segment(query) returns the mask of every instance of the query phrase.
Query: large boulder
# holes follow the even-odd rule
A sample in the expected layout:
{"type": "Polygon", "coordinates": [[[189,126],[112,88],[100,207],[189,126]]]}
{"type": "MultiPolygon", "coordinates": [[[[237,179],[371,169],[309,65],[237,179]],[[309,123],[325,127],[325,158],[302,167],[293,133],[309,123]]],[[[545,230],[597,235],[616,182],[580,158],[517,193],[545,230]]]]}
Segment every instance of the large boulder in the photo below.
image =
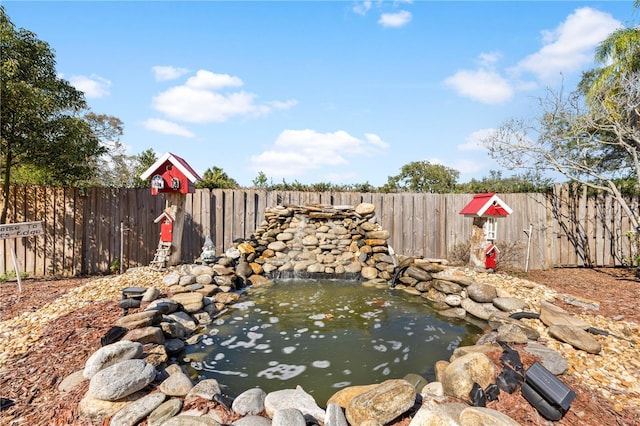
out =
{"type": "Polygon", "coordinates": [[[232,404],[232,410],[241,415],[257,415],[264,410],[266,393],[261,388],[253,388],[243,392],[235,398],[232,404]]]}
{"type": "Polygon", "coordinates": [[[495,374],[495,365],[488,356],[480,352],[472,352],[453,360],[443,371],[440,378],[445,394],[471,403],[470,393],[473,387],[474,383],[478,383],[484,390],[490,384],[494,382],[495,374]]]}
{"type": "Polygon", "coordinates": [[[88,392],[91,397],[108,401],[115,401],[132,394],[144,388],[154,380],[157,372],[155,367],[141,359],[132,359],[119,362],[96,373],[91,379],[88,392]]]}
{"type": "Polygon", "coordinates": [[[298,386],[294,389],[285,389],[269,393],[265,398],[265,411],[271,419],[279,409],[293,408],[298,409],[303,415],[312,417],[318,422],[322,422],[325,416],[325,411],[317,405],[313,397],[304,391],[302,387],[298,386]]]}
{"type": "Polygon", "coordinates": [[[356,397],[375,388],[378,384],[372,384],[368,385],[360,385],[348,386],[340,390],[335,393],[328,399],[327,404],[336,403],[342,408],[346,408],[351,400],[356,397]]]}
{"type": "Polygon", "coordinates": [[[519,423],[507,416],[507,415],[492,409],[481,407],[469,407],[464,409],[460,415],[460,424],[467,425],[481,425],[504,426],[518,426],[519,423]]]}
{"type": "Polygon", "coordinates": [[[159,323],[162,319],[162,315],[159,311],[155,310],[148,311],[144,311],[127,315],[118,319],[115,325],[129,329],[139,328],[144,327],[155,325],[159,323]]]}
{"type": "Polygon", "coordinates": [[[481,283],[473,283],[467,287],[467,291],[469,298],[476,302],[481,303],[492,303],[495,298],[497,298],[497,290],[493,285],[481,283]]]}
{"type": "Polygon", "coordinates": [[[160,392],[156,392],[145,396],[137,400],[126,406],[115,414],[110,421],[109,426],[127,426],[137,424],[148,416],[152,412],[163,403],[167,396],[160,392]]]}
{"type": "Polygon", "coordinates": [[[194,386],[192,382],[187,375],[182,372],[177,372],[172,374],[160,384],[159,389],[160,391],[169,396],[183,397],[187,395],[191,391],[194,386]]]}
{"type": "Polygon", "coordinates": [[[460,426],[459,419],[460,413],[467,408],[466,404],[456,402],[450,403],[438,403],[432,400],[426,400],[421,406],[410,422],[409,426],[460,426]]]}
{"type": "Polygon", "coordinates": [[[346,417],[350,424],[359,425],[367,421],[374,420],[381,424],[386,424],[408,410],[414,405],[416,398],[416,391],[412,384],[402,379],[392,379],[383,382],[372,389],[360,395],[355,397],[350,401],[346,411],[346,417]]]}
{"type": "Polygon", "coordinates": [[[198,292],[188,292],[175,295],[171,298],[182,306],[184,311],[189,313],[193,313],[198,311],[202,309],[204,305],[203,301],[204,295],[198,292]]]}
{"type": "Polygon", "coordinates": [[[548,330],[549,335],[561,341],[569,344],[578,349],[584,350],[589,353],[596,354],[600,353],[602,348],[600,343],[593,335],[579,327],[569,325],[559,324],[550,326],[548,330]]]}
{"type": "Polygon", "coordinates": [[[122,361],[132,359],[141,358],[143,353],[143,345],[138,342],[133,342],[126,339],[121,341],[104,346],[99,349],[87,359],[83,373],[84,378],[91,379],[98,371],[122,361]]]}
{"type": "Polygon", "coordinates": [[[542,300],[540,311],[540,319],[546,326],[561,325],[565,325],[574,326],[585,330],[590,327],[590,324],[571,314],[563,309],[548,302],[542,300]]]}

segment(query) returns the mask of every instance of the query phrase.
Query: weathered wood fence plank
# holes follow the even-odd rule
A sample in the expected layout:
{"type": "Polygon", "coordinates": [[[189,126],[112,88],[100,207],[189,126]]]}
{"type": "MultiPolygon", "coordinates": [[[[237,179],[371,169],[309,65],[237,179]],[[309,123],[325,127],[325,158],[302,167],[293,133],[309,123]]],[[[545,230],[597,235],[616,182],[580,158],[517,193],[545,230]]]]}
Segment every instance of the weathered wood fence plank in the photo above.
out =
{"type": "MultiPolygon", "coordinates": [[[[149,189],[11,187],[9,198],[8,222],[43,221],[45,234],[33,238],[0,240],[0,275],[12,272],[11,248],[15,249],[21,270],[31,276],[55,276],[108,273],[110,266],[119,261],[127,268],[149,264],[159,240],[159,225],[152,222],[165,208],[165,196],[151,196],[149,189]],[[121,241],[120,224],[126,229],[121,241]]],[[[389,242],[397,254],[444,258],[456,245],[466,243],[470,237],[472,220],[458,214],[471,198],[472,194],[408,194],[271,191],[257,189],[215,190],[202,189],[188,195],[185,205],[186,220],[183,238],[183,261],[192,261],[199,256],[205,236],[210,234],[219,254],[228,249],[235,238],[247,238],[263,222],[266,209],[279,204],[301,204],[356,205],[362,202],[375,204],[376,221],[391,234],[389,242]]],[[[619,266],[627,263],[636,250],[629,239],[630,222],[618,204],[606,195],[589,196],[585,190],[557,185],[552,194],[505,194],[500,196],[514,211],[513,215],[498,221],[498,240],[521,248],[522,254],[513,266],[525,268],[527,244],[530,236],[529,269],[546,269],[559,266],[619,266]]],[[[632,199],[631,206],[638,209],[638,199],[632,199]]]]}

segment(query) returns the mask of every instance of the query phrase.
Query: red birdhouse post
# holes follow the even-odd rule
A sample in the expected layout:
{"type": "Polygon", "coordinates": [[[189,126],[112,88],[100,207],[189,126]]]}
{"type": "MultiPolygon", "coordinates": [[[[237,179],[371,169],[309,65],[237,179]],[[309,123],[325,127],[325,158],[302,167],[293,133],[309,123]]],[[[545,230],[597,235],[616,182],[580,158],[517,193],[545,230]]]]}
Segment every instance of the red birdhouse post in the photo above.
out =
{"type": "Polygon", "coordinates": [[[495,269],[497,265],[497,256],[500,252],[494,243],[497,238],[497,219],[506,217],[514,211],[507,205],[494,193],[484,193],[482,194],[476,194],[473,198],[459,213],[467,217],[473,217],[473,225],[471,239],[471,243],[470,262],[471,266],[478,268],[495,269]]]}
{"type": "Polygon", "coordinates": [[[184,207],[186,199],[186,194],[195,192],[195,184],[202,179],[185,160],[172,153],[168,152],[163,155],[148,169],[140,176],[144,180],[150,180],[152,195],[166,194],[166,207],[163,213],[155,219],[155,223],[160,223],[160,241],[152,265],[159,269],[180,263],[181,259],[181,245],[184,222],[184,207]]]}

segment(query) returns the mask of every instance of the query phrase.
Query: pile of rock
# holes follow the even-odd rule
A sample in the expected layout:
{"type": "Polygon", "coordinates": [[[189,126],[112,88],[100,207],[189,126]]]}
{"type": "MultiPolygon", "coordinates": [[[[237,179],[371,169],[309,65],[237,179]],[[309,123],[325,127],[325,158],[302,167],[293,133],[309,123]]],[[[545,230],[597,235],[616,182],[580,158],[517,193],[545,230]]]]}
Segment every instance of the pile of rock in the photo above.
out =
{"type": "MultiPolygon", "coordinates": [[[[568,364],[560,354],[537,343],[539,332],[508,314],[532,308],[529,304],[491,285],[477,282],[457,269],[448,267],[443,261],[392,256],[386,243],[389,234],[376,224],[372,205],[361,204],[357,207],[279,207],[268,211],[266,221],[249,240],[239,242],[211,264],[181,265],[164,276],[163,284],[169,287],[170,297],[159,298],[159,292],[152,287],[144,294],[142,311],[120,317],[114,329],[117,337],[93,354],[75,380],[90,380],[89,390],[78,407],[82,415],[95,420],[111,418],[111,425],[134,424],[145,419],[148,425],[216,424],[253,425],[383,425],[400,416],[412,417],[410,425],[443,424],[508,425],[517,424],[506,415],[490,409],[472,406],[470,393],[475,383],[483,388],[495,381],[496,369],[488,353],[502,350],[498,342],[525,343],[527,351],[541,359],[542,364],[555,374],[563,374],[568,364]],[[436,364],[436,382],[428,383],[420,376],[411,376],[366,386],[353,386],[342,389],[327,401],[325,410],[300,386],[267,394],[259,388],[249,389],[230,402],[226,402],[219,383],[211,378],[194,384],[185,371],[169,357],[182,351],[185,344],[196,344],[200,338],[199,330],[228,309],[240,296],[238,289],[250,284],[256,286],[271,282],[270,277],[290,271],[332,275],[357,274],[365,285],[391,286],[423,298],[444,316],[488,323],[494,331],[484,337],[474,346],[456,349],[451,358],[436,364]],[[193,404],[197,400],[215,401],[214,406],[193,404]],[[446,397],[454,397],[461,402],[446,402],[446,397]]],[[[547,304],[541,308],[540,319],[550,327],[564,332],[564,340],[579,347],[574,338],[582,324],[555,306],[547,304]]],[[[587,343],[586,350],[598,348],[587,343]]]]}
{"type": "MultiPolygon", "coordinates": [[[[397,288],[424,298],[430,306],[437,310],[440,315],[450,318],[464,319],[470,322],[486,321],[491,328],[497,331],[499,341],[521,344],[537,340],[541,336],[537,330],[512,316],[518,317],[517,313],[534,309],[528,302],[490,284],[477,282],[471,277],[454,268],[447,268],[430,260],[410,258],[403,261],[406,265],[399,268],[397,288]]],[[[575,348],[597,355],[601,350],[600,344],[594,335],[586,330],[592,330],[591,325],[548,302],[542,301],[536,309],[539,313],[521,316],[528,319],[538,319],[548,327],[547,332],[551,337],[571,345],[575,348]]]]}
{"type": "Polygon", "coordinates": [[[268,278],[313,277],[326,276],[336,278],[369,279],[391,280],[395,266],[395,260],[388,245],[389,232],[381,228],[376,218],[373,204],[363,203],[355,207],[351,206],[308,205],[304,206],[279,206],[267,209],[264,222],[248,239],[237,244],[226,252],[224,258],[236,259],[240,278],[247,279],[254,274],[267,276],[268,278]]]}

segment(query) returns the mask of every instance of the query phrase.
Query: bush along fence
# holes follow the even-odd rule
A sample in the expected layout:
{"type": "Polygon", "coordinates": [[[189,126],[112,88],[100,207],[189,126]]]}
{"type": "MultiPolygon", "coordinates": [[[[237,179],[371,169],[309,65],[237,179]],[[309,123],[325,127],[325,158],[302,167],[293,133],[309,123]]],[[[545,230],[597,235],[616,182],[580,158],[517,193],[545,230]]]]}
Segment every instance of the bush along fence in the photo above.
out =
{"type": "MultiPolygon", "coordinates": [[[[8,223],[42,221],[45,233],[37,236],[0,240],[0,276],[8,277],[15,273],[11,253],[13,248],[21,273],[30,276],[71,276],[83,274],[103,274],[149,264],[153,258],[160,236],[160,225],[153,222],[164,210],[166,201],[162,195],[152,196],[149,189],[14,187],[10,191],[8,223]]],[[[264,223],[266,210],[275,206],[306,205],[355,206],[361,203],[374,204],[380,226],[391,233],[388,242],[396,254],[429,258],[446,258],[464,253],[472,232],[472,220],[458,214],[474,194],[314,192],[269,191],[257,189],[216,190],[198,189],[195,193],[186,195],[185,220],[182,241],[182,260],[188,263],[199,257],[206,237],[210,237],[219,253],[225,252],[237,238],[247,238],[264,223]]],[[[498,194],[514,210],[510,217],[498,220],[497,245],[503,249],[498,257],[499,266],[521,269],[547,269],[555,267],[600,266],[619,266],[631,264],[638,254],[630,222],[613,198],[607,195],[592,195],[567,185],[556,185],[551,193],[498,194]]],[[[638,200],[631,200],[632,208],[638,208],[638,200]]]]}

